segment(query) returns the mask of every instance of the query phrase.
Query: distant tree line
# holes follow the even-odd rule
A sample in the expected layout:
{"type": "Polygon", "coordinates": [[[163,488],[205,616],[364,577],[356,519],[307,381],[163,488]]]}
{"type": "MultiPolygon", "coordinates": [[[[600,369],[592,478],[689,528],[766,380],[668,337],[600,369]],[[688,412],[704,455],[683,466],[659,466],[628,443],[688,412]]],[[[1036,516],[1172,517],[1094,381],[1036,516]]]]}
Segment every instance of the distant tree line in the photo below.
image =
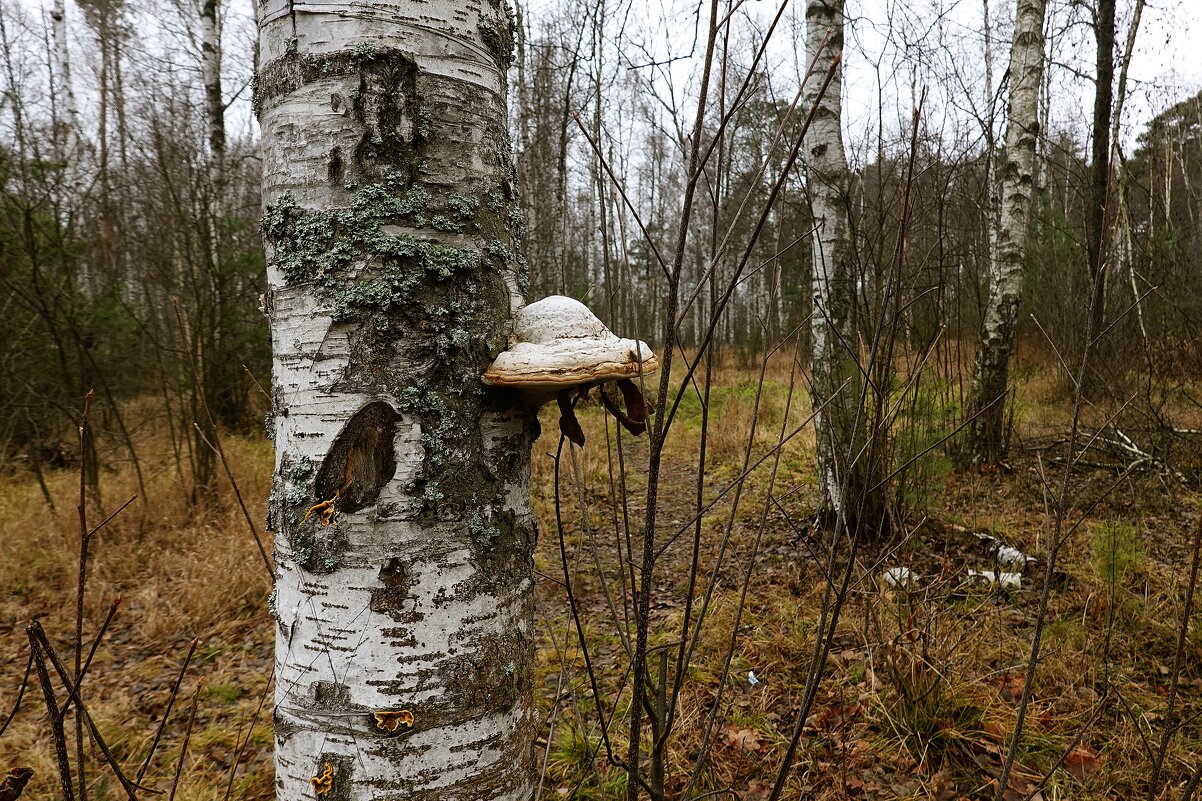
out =
{"type": "MultiPolygon", "coordinates": [[[[0,1],[3,98],[0,127],[0,452],[37,470],[68,458],[81,395],[97,390],[95,433],[118,447],[107,456],[141,463],[136,443],[150,426],[167,431],[174,464],[188,493],[200,495],[215,477],[205,405],[222,427],[257,428],[268,405],[251,376],[267,384],[270,346],[258,299],[265,282],[260,236],[257,140],[249,127],[254,24],[251,9],[214,0],[56,1],[43,10],[0,1]]],[[[533,299],[556,292],[584,299],[613,328],[654,342],[660,337],[664,259],[677,228],[671,212],[684,184],[691,83],[679,84],[645,44],[650,38],[609,5],[566,1],[534,18],[517,6],[512,125],[533,299]]],[[[1020,340],[1046,354],[1074,352],[1086,333],[1094,262],[1101,265],[1102,318],[1111,350],[1098,367],[1108,392],[1143,391],[1154,416],[1163,390],[1198,368],[1202,291],[1198,220],[1202,209],[1202,96],[1194,95],[1157,115],[1130,154],[1111,143],[1104,236],[1093,232],[1096,152],[1087,141],[1044,127],[1038,143],[1037,196],[1018,324],[1020,340]]],[[[739,33],[720,42],[721,69],[709,86],[716,113],[738,101],[720,139],[713,130],[684,269],[680,340],[685,349],[699,345],[711,323],[720,348],[749,358],[798,328],[808,343],[814,217],[801,164],[781,175],[807,109],[793,101],[804,64],[754,58],[761,40],[739,33]],[[750,243],[750,262],[718,320],[709,316],[726,277],[750,243]],[[753,243],[756,214],[778,182],[781,187],[753,243]]],[[[986,303],[1004,103],[998,102],[1007,29],[986,19],[990,89],[962,99],[979,117],[975,124],[940,125],[935,110],[920,119],[901,294],[903,344],[918,351],[934,342],[959,405],[986,303]]],[[[910,143],[904,128],[880,121],[870,138],[851,131],[851,180],[847,193],[861,336],[871,329],[897,239],[910,143]]],[[[911,69],[949,100],[960,86],[952,69],[933,59],[911,69]]]]}

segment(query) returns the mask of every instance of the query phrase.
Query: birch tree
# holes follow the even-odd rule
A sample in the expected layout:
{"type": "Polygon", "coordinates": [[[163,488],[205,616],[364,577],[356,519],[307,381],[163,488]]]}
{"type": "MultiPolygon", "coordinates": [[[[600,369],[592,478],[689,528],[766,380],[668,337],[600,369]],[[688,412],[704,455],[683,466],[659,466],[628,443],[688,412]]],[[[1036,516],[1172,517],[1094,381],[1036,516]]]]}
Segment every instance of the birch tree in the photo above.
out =
{"type": "Polygon", "coordinates": [[[520,304],[524,265],[517,253],[518,207],[506,120],[506,75],[512,45],[508,10],[500,3],[463,0],[353,0],[296,7],[281,0],[262,0],[259,7],[260,57],[256,100],[262,128],[264,231],[269,256],[267,306],[273,338],[276,469],[268,517],[276,534],[276,774],[278,799],[530,799],[535,716],[531,698],[533,516],[529,499],[529,453],[537,422],[503,390],[485,390],[479,378],[492,357],[506,346],[512,311],[520,304]]]}
{"type": "MultiPolygon", "coordinates": [[[[817,107],[805,138],[807,187],[816,228],[812,248],[812,403],[817,412],[814,422],[821,497],[820,513],[829,525],[841,519],[864,530],[882,525],[881,486],[874,489],[869,474],[870,460],[863,457],[865,418],[863,413],[864,385],[857,352],[855,255],[848,211],[851,180],[842,139],[842,69],[840,65],[824,94],[819,81],[808,81],[803,92],[806,107],[817,107]]],[[[808,0],[806,8],[806,54],[815,75],[825,75],[843,54],[844,0],[808,0]]]]}
{"type": "Polygon", "coordinates": [[[201,27],[202,71],[206,102],[206,116],[208,124],[210,155],[214,165],[219,165],[225,154],[226,144],[224,121],[225,108],[222,98],[220,0],[203,0],[201,8],[201,27]]]}
{"type": "Polygon", "coordinates": [[[1003,457],[1005,446],[1005,418],[1009,363],[1015,340],[1015,324],[1022,291],[1023,272],[1036,187],[1035,174],[1036,146],[1039,130],[1039,94],[1044,68],[1044,36],[1045,0],[1018,0],[1009,71],[1008,123],[1005,138],[1005,154],[1000,177],[1001,203],[996,252],[990,262],[989,291],[966,409],[969,420],[959,456],[963,464],[995,464],[1003,457]]]}
{"type": "Polygon", "coordinates": [[[78,108],[72,84],[68,40],[68,30],[64,0],[54,0],[50,14],[52,22],[52,27],[56,66],[58,71],[58,82],[64,109],[65,119],[62,123],[65,131],[64,146],[67,154],[74,159],[76,155],[80,130],[78,108]]]}

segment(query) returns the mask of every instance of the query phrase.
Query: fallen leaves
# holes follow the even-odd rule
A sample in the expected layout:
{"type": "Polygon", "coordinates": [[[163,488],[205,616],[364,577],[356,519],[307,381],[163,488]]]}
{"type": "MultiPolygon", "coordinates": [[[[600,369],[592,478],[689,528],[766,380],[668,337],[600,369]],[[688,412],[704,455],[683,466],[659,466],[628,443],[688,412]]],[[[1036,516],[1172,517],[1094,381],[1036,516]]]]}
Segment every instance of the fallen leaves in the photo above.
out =
{"type": "Polygon", "coordinates": [[[1077,746],[1066,757],[1063,764],[1065,770],[1079,782],[1085,782],[1089,780],[1101,770],[1100,758],[1085,746],[1077,746]]]}
{"type": "Polygon", "coordinates": [[[759,752],[767,742],[758,732],[751,728],[729,724],[722,729],[723,740],[731,747],[747,752],[759,752]]]}

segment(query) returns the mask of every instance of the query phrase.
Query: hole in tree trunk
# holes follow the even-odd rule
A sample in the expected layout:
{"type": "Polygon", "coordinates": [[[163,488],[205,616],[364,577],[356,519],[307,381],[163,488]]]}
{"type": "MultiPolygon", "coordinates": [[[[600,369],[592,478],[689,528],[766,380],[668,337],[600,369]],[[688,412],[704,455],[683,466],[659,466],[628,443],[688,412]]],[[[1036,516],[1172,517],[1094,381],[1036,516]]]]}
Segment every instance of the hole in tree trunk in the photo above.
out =
{"type": "Polygon", "coordinates": [[[383,486],[395,475],[396,463],[394,448],[394,433],[400,415],[385,401],[373,401],[357,412],[336,437],[318,472],[315,489],[318,499],[328,499],[337,496],[336,508],[341,512],[354,512],[369,506],[375,502],[383,486]]]}

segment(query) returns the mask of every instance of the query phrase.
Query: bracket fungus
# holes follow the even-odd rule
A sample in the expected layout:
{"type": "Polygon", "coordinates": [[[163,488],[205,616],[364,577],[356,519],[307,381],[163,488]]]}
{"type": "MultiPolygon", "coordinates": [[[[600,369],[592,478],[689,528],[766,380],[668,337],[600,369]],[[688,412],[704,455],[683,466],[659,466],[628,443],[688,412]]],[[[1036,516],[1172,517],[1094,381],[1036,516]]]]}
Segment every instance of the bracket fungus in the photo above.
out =
{"type": "Polygon", "coordinates": [[[584,444],[584,434],[574,414],[574,402],[598,385],[603,406],[632,434],[644,433],[648,415],[652,410],[633,378],[653,374],[659,369],[656,356],[644,342],[616,337],[583,303],[564,296],[550,296],[522,308],[516,316],[508,349],[497,356],[481,378],[486,385],[517,390],[527,405],[537,408],[553,398],[557,399],[561,414],[559,423],[562,433],[579,446],[584,444]],[[610,391],[612,383],[621,394],[624,412],[610,391]]]}

